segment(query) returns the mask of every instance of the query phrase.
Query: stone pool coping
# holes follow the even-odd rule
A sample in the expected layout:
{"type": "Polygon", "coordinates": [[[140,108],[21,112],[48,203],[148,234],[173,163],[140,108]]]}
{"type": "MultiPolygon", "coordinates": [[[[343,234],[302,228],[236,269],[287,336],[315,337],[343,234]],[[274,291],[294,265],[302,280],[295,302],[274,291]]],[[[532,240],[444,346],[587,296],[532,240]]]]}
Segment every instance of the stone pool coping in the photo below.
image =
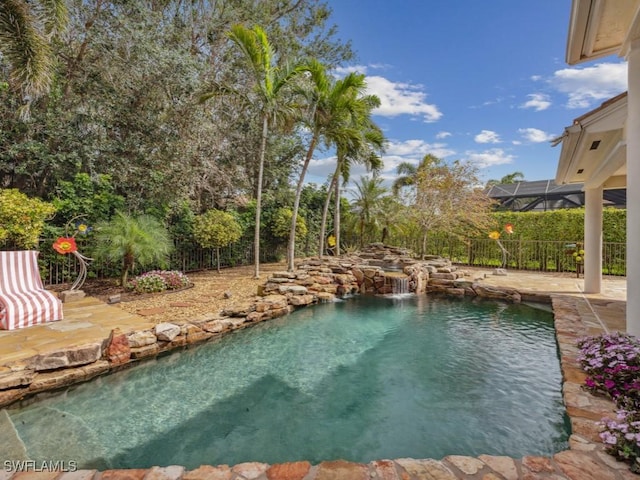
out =
{"type": "Polygon", "coordinates": [[[192,471],[179,466],[155,467],[148,469],[109,470],[100,472],[95,470],[63,471],[52,472],[36,464],[24,464],[20,472],[5,462],[0,473],[0,480],[54,480],[254,480],[294,480],[366,479],[487,480],[535,480],[540,479],[567,480],[622,480],[639,478],[628,470],[628,465],[618,461],[604,452],[604,448],[598,437],[598,422],[602,417],[615,415],[614,404],[609,400],[592,395],[581,388],[585,377],[577,360],[578,350],[575,341],[584,336],[602,333],[601,325],[581,315],[580,311],[587,299],[578,297],[552,294],[548,297],[552,304],[563,379],[563,395],[572,430],[568,449],[550,457],[526,456],[518,459],[502,456],[481,455],[477,457],[450,455],[440,460],[426,459],[409,459],[379,460],[364,464],[339,460],[327,461],[314,465],[304,461],[271,465],[253,462],[234,465],[202,466],[192,471]]]}

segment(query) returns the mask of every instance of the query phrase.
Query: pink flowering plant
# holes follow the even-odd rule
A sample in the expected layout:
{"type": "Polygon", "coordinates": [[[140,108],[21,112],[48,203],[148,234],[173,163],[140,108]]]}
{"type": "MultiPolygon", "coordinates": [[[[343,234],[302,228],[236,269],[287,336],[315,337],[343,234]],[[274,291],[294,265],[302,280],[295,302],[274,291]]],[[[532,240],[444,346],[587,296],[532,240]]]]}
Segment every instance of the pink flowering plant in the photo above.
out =
{"type": "Polygon", "coordinates": [[[637,473],[640,469],[638,462],[640,455],[640,412],[634,411],[619,410],[615,420],[604,418],[600,424],[605,429],[599,434],[605,445],[605,450],[610,454],[621,460],[632,461],[631,470],[637,473]]]}
{"type": "Polygon", "coordinates": [[[605,429],[599,434],[606,446],[607,452],[622,460],[631,461],[634,473],[640,470],[640,342],[636,337],[623,333],[615,333],[583,338],[577,343],[580,349],[579,362],[588,375],[585,381],[585,388],[596,394],[603,394],[611,398],[619,408],[616,420],[604,418],[600,425],[605,429]]]}
{"type": "Polygon", "coordinates": [[[584,338],[577,343],[581,351],[578,360],[588,376],[584,385],[593,393],[602,393],[613,399],[619,407],[629,410],[640,410],[640,343],[636,337],[626,334],[617,332],[615,333],[584,338]]]}
{"type": "Polygon", "coordinates": [[[179,271],[154,270],[145,273],[136,277],[127,283],[127,290],[139,293],[154,293],[169,290],[174,290],[186,287],[192,284],[186,275],[179,271]]]}

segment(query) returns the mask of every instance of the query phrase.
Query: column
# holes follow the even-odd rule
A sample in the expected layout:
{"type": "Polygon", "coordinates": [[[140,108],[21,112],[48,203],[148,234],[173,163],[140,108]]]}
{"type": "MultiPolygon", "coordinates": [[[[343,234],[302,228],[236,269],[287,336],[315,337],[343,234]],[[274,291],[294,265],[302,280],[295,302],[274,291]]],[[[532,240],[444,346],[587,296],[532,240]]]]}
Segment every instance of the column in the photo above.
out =
{"type": "Polygon", "coordinates": [[[627,266],[627,294],[626,327],[628,332],[640,338],[640,248],[637,247],[640,243],[640,40],[633,40],[627,59],[628,63],[628,112],[626,129],[627,147],[627,266]]]}
{"type": "Polygon", "coordinates": [[[585,208],[584,231],[584,293],[601,293],[602,271],[602,205],[603,191],[602,187],[585,189],[585,208]]]}

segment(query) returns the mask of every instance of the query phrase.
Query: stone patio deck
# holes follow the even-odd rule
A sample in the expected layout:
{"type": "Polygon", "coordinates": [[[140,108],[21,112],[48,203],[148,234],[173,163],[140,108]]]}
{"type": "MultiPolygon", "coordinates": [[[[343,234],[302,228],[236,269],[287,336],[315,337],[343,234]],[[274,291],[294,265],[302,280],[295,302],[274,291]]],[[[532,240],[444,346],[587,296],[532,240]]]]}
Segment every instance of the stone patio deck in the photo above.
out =
{"type": "MultiPolygon", "coordinates": [[[[6,462],[0,468],[0,480],[121,480],[213,480],[217,479],[238,480],[283,480],[287,479],[324,480],[336,479],[515,480],[567,480],[622,480],[639,478],[628,470],[628,466],[605,454],[597,436],[597,422],[602,416],[613,413],[613,403],[580,390],[585,377],[576,361],[577,350],[575,343],[577,338],[607,331],[624,330],[624,315],[626,303],[626,279],[608,278],[603,281],[603,293],[595,295],[582,294],[583,280],[563,275],[509,271],[506,276],[493,276],[490,270],[469,269],[471,278],[487,285],[515,288],[533,298],[547,299],[552,302],[564,380],[563,390],[565,402],[572,425],[570,448],[551,457],[525,457],[517,459],[501,456],[482,455],[476,458],[452,455],[440,460],[424,459],[378,460],[365,465],[335,459],[311,466],[307,461],[272,465],[252,462],[233,466],[205,466],[189,471],[180,466],[155,467],[150,469],[97,471],[87,470],[62,472],[38,471],[37,465],[26,465],[21,470],[6,462]]],[[[93,299],[85,299],[81,303],[65,305],[65,321],[13,332],[0,332],[0,364],[29,357],[50,349],[102,341],[115,326],[124,331],[141,329],[149,327],[142,316],[131,315],[93,299]]]]}

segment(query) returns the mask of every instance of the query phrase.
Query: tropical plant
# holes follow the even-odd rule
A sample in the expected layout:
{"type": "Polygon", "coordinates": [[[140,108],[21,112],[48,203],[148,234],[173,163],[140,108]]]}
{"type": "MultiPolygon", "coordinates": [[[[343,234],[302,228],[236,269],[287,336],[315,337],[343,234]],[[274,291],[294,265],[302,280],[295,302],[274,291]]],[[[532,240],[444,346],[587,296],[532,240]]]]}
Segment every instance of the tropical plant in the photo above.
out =
{"type": "Polygon", "coordinates": [[[110,262],[121,262],[121,269],[120,282],[123,287],[127,285],[128,274],[132,271],[136,263],[143,267],[150,266],[166,267],[169,255],[173,247],[168,231],[162,223],[152,216],[143,214],[135,217],[118,211],[109,221],[98,222],[94,230],[96,246],[93,252],[92,256],[100,260],[110,262]]]}
{"type": "Polygon", "coordinates": [[[212,209],[194,218],[194,236],[197,242],[204,248],[216,248],[217,266],[218,273],[220,273],[220,248],[228,245],[239,240],[243,233],[241,225],[232,214],[221,210],[212,209]]]}
{"type": "MultiPolygon", "coordinates": [[[[269,128],[279,121],[284,122],[292,118],[294,105],[285,101],[284,91],[294,78],[306,70],[305,66],[297,61],[288,63],[276,58],[275,51],[270,43],[264,30],[256,25],[251,30],[241,25],[234,25],[229,33],[229,37],[241,52],[252,73],[254,86],[253,93],[253,99],[258,105],[260,109],[262,128],[257,164],[258,168],[257,175],[256,204],[254,244],[255,268],[255,278],[259,278],[260,252],[260,227],[262,200],[262,193],[265,157],[269,132],[269,128]],[[281,64],[276,63],[280,60],[281,64]]],[[[202,96],[200,100],[205,101],[216,96],[226,93],[233,93],[233,89],[223,88],[215,88],[202,96]]]]}
{"type": "Polygon", "coordinates": [[[495,185],[502,184],[511,184],[516,183],[520,181],[524,181],[525,179],[524,175],[521,171],[516,171],[502,177],[500,180],[492,179],[487,181],[485,189],[495,185]]]}
{"type": "MultiPolygon", "coordinates": [[[[371,119],[371,112],[381,104],[378,97],[374,95],[367,95],[354,98],[353,109],[342,128],[338,129],[335,136],[336,152],[336,166],[327,195],[323,211],[319,255],[322,256],[324,247],[324,238],[328,216],[328,211],[332,193],[335,199],[334,230],[336,241],[336,254],[340,255],[341,241],[340,235],[341,231],[340,178],[346,183],[349,179],[352,162],[364,164],[367,169],[375,174],[382,166],[382,161],[380,155],[384,150],[385,138],[381,130],[371,119]]],[[[353,90],[352,94],[356,95],[361,93],[353,90]]]]}
{"type": "Polygon", "coordinates": [[[388,194],[388,190],[382,185],[382,179],[376,175],[370,176],[361,176],[360,181],[355,183],[355,193],[352,208],[357,217],[360,249],[365,245],[365,239],[369,240],[374,239],[380,229],[380,219],[379,215],[383,199],[388,194]]]}
{"type": "MultiPolygon", "coordinates": [[[[294,268],[296,227],[299,202],[305,175],[317,144],[322,141],[326,147],[337,145],[338,149],[344,151],[344,145],[348,138],[355,136],[359,141],[364,133],[360,130],[369,126],[370,120],[368,116],[370,109],[366,112],[367,126],[363,122],[356,124],[362,114],[363,102],[369,101],[373,105],[373,96],[363,99],[362,95],[366,89],[366,84],[364,75],[352,72],[342,79],[334,80],[327,75],[325,67],[317,62],[311,62],[309,68],[312,87],[302,91],[306,94],[310,112],[307,122],[309,128],[312,133],[309,145],[298,181],[289,236],[288,255],[288,268],[291,272],[294,268]]],[[[379,101],[374,105],[379,105],[379,101]]]]}

